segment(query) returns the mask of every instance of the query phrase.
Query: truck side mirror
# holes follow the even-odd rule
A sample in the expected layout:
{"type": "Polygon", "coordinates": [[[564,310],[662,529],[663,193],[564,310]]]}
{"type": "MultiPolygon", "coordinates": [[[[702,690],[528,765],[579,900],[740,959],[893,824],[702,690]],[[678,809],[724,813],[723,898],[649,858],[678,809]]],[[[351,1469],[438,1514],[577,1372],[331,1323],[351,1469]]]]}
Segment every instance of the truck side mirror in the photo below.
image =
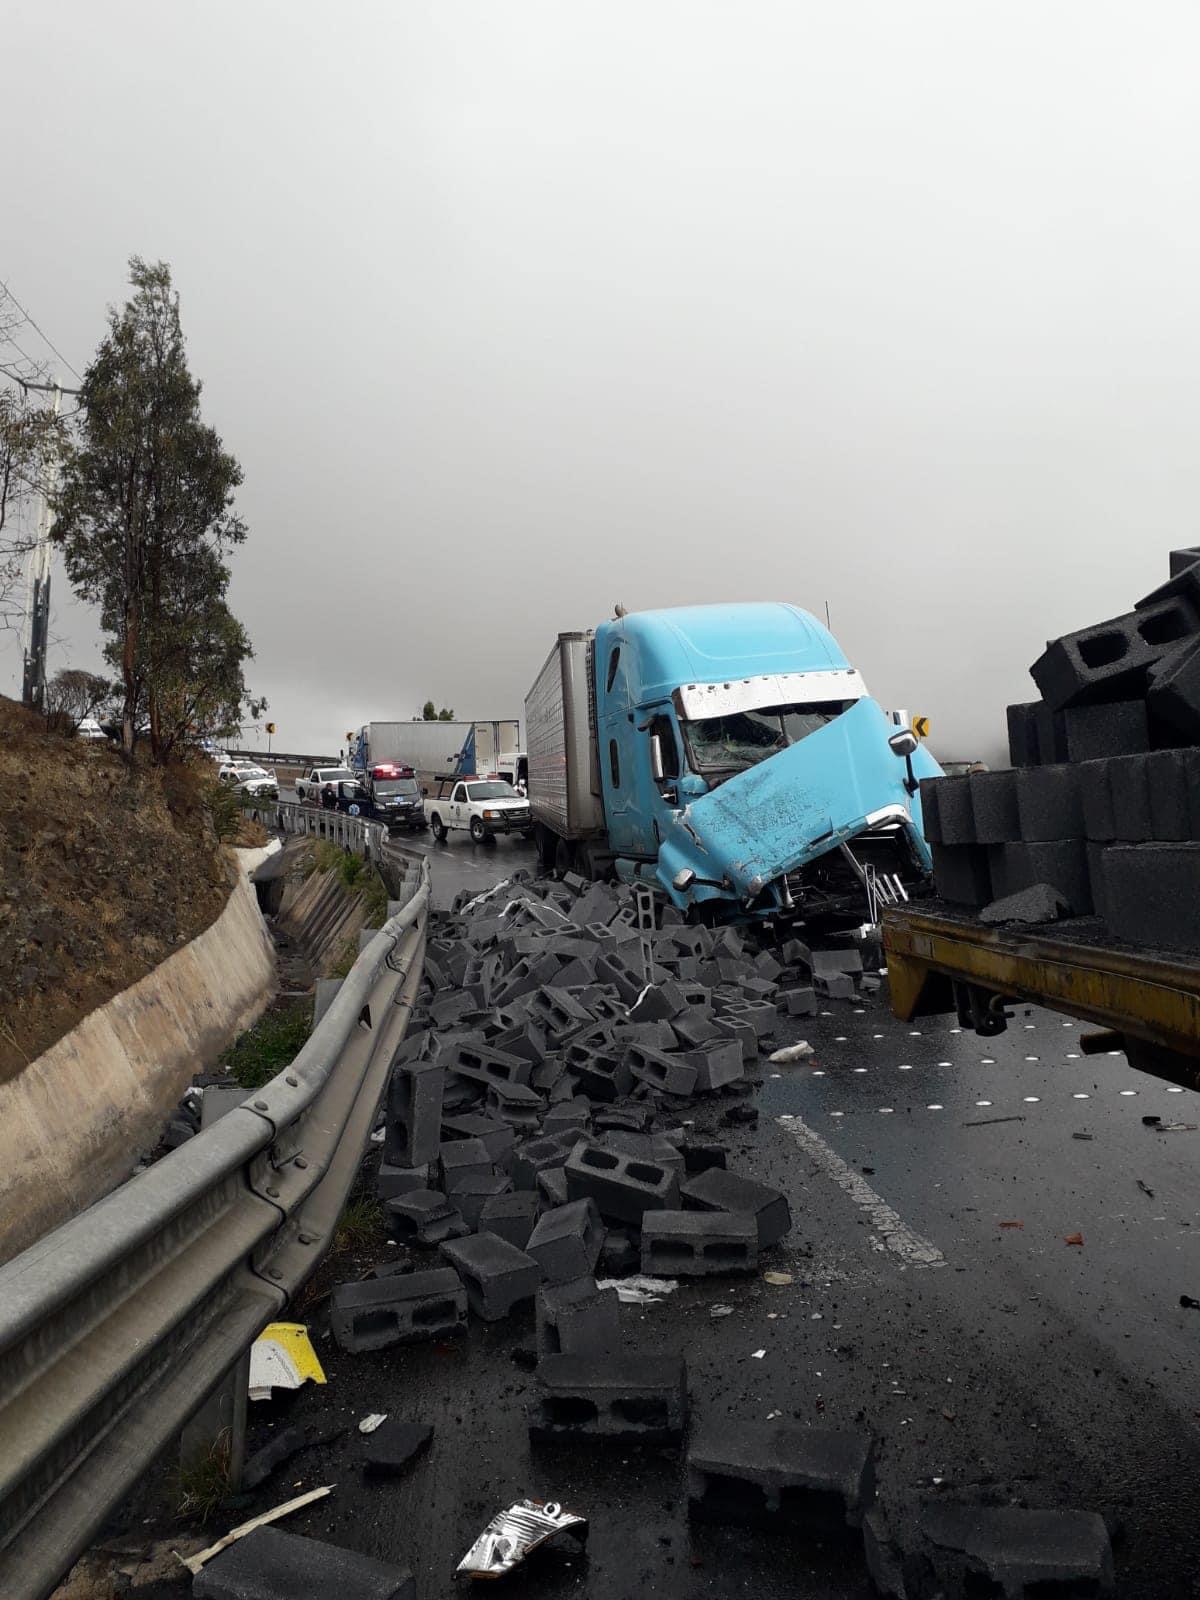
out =
{"type": "Polygon", "coordinates": [[[672,881],[673,887],[679,892],[686,892],[696,880],[696,874],[694,870],[689,868],[682,868],[674,875],[672,881]]]}
{"type": "Polygon", "coordinates": [[[665,773],[663,750],[661,736],[657,734],[651,734],[649,742],[649,751],[652,776],[656,782],[660,782],[664,779],[665,773]]]}
{"type": "Polygon", "coordinates": [[[919,786],[914,777],[912,766],[912,756],[919,746],[919,742],[914,732],[908,728],[904,728],[889,737],[888,744],[893,753],[905,760],[906,774],[904,785],[906,792],[911,795],[916,793],[919,786]]]}

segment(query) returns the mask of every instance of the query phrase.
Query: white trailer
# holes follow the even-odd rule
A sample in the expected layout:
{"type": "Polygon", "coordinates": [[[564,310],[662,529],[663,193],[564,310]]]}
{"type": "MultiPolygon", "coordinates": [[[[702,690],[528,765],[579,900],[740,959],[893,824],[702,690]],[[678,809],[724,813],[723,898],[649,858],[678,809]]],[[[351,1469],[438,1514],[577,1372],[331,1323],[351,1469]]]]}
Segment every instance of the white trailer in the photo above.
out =
{"type": "Polygon", "coordinates": [[[527,695],[525,703],[530,802],[535,836],[544,860],[553,865],[558,841],[594,841],[603,848],[606,838],[594,725],[594,700],[590,682],[592,634],[575,632],[560,634],[527,695]]]}

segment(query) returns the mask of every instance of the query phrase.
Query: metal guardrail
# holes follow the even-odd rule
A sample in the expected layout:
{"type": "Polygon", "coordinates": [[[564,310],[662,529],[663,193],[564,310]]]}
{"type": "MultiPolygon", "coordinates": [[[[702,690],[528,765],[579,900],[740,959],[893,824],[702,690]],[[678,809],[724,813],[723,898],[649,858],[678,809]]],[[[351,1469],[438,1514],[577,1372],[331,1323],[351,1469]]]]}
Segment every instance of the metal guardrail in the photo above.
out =
{"type": "MultiPolygon", "coordinates": [[[[331,1240],[366,1147],[395,1050],[402,1040],[421,979],[430,893],[428,864],[381,840],[378,824],[313,812],[327,836],[368,852],[406,884],[407,898],[358,958],[317,1028],[289,1066],[244,1103],[0,1268],[0,1594],[7,1600],[44,1600],[111,1512],[317,1266],[331,1240]]],[[[304,807],[268,807],[284,832],[319,831],[293,818],[304,807]]]]}
{"type": "Polygon", "coordinates": [[[234,749],[230,747],[225,749],[225,754],[232,758],[245,758],[267,766],[280,765],[302,767],[338,767],[346,764],[344,758],[325,755],[299,754],[276,751],[234,749]]]}

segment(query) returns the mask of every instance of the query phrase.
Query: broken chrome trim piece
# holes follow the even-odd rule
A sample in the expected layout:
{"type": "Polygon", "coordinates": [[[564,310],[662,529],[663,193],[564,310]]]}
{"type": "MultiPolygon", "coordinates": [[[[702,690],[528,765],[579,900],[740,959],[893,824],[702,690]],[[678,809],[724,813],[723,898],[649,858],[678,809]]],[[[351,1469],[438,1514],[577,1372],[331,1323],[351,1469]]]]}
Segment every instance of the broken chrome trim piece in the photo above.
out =
{"type": "Polygon", "coordinates": [[[817,704],[863,699],[868,693],[860,673],[852,669],[831,669],[796,673],[766,674],[735,681],[682,685],[675,693],[678,713],[687,720],[710,718],[746,711],[797,704],[817,704]]]}
{"type": "Polygon", "coordinates": [[[456,1569],[456,1576],[468,1576],[475,1579],[494,1579],[509,1572],[535,1550],[561,1533],[571,1531],[576,1538],[587,1539],[588,1519],[563,1509],[557,1502],[539,1502],[527,1499],[516,1502],[506,1510],[497,1513],[474,1542],[456,1569]]]}

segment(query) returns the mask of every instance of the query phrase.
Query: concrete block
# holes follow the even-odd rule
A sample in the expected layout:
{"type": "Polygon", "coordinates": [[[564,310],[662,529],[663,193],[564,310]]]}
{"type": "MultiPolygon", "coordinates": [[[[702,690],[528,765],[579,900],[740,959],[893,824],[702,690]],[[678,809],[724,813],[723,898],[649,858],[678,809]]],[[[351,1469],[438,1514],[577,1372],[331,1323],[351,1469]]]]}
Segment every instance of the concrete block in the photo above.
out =
{"type": "Polygon", "coordinates": [[[525,1247],[526,1251],[541,1267],[544,1282],[551,1284],[567,1283],[593,1273],[603,1245],[605,1230],[594,1200],[587,1198],[552,1209],[542,1216],[525,1247]]]}
{"type": "Polygon", "coordinates": [[[931,845],[935,887],[938,895],[950,903],[976,909],[993,899],[992,865],[989,847],[980,845],[931,845]]]}
{"type": "MultiPolygon", "coordinates": [[[[698,1069],[689,1058],[675,1056],[632,1043],[626,1049],[624,1061],[632,1077],[654,1088],[674,1095],[687,1096],[695,1092],[697,1085],[698,1069]]],[[[738,1055],[740,1067],[740,1049],[738,1055]]]]}
{"type": "Polygon", "coordinates": [[[524,1057],[509,1054],[477,1042],[458,1042],[441,1063],[451,1072],[485,1084],[494,1081],[516,1084],[528,1084],[533,1064],[524,1057]]]}
{"type": "Polygon", "coordinates": [[[1050,923],[1072,914],[1070,905],[1058,890],[1048,884],[1035,884],[1029,888],[994,901],[979,912],[979,922],[993,925],[1011,922],[1033,925],[1050,923]]]}
{"type": "Polygon", "coordinates": [[[194,1579],[190,1591],[199,1600],[292,1600],[302,1594],[309,1600],[416,1600],[416,1585],[408,1568],[268,1526],[259,1528],[232,1544],[209,1562],[194,1579]]]}
{"type": "Polygon", "coordinates": [[[1200,637],[1185,643],[1151,670],[1147,704],[1156,726],[1193,741],[1200,740],[1200,637]]]}
{"type": "Polygon", "coordinates": [[[678,1439],[684,1429],[687,1407],[686,1369],[682,1359],[639,1353],[633,1356],[611,1355],[599,1358],[562,1353],[545,1357],[536,1370],[537,1393],[529,1412],[530,1434],[536,1439],[602,1439],[663,1443],[678,1439]]]}
{"type": "Polygon", "coordinates": [[[1052,765],[1018,770],[1015,776],[1019,832],[1011,837],[1025,842],[1084,838],[1082,801],[1077,768],[1069,765],[1052,765]]]}
{"type": "Polygon", "coordinates": [[[690,1174],[702,1172],[714,1168],[726,1169],[727,1152],[723,1146],[715,1143],[688,1142],[682,1143],[681,1150],[684,1160],[685,1171],[690,1174]]]}
{"type": "Polygon", "coordinates": [[[1146,752],[1150,747],[1146,700],[1136,700],[1068,707],[1062,714],[1064,759],[1072,763],[1146,752]]]}
{"type": "Polygon", "coordinates": [[[1017,840],[1022,837],[1018,813],[1017,792],[1018,774],[1014,769],[970,774],[967,780],[970,792],[975,840],[981,844],[991,844],[1017,840]]]}
{"type": "Polygon", "coordinates": [[[605,951],[598,957],[596,964],[596,977],[599,982],[613,985],[624,1002],[631,1007],[636,1003],[646,983],[643,975],[628,965],[615,952],[605,951]]]}
{"type": "Polygon", "coordinates": [[[453,1190],[453,1202],[470,1232],[479,1231],[482,1209],[486,1202],[513,1190],[512,1180],[504,1174],[491,1172],[477,1176],[469,1175],[457,1178],[453,1190]]]}
{"type": "Polygon", "coordinates": [[[1039,765],[1052,765],[1064,763],[1067,758],[1063,713],[1039,701],[1034,708],[1034,716],[1037,732],[1039,765]]]}
{"type": "Polygon", "coordinates": [[[516,1146],[512,1160],[512,1174],[515,1188],[532,1191],[536,1188],[537,1176],[544,1169],[562,1165],[582,1136],[577,1129],[567,1129],[532,1138],[516,1146]]]}
{"type": "Polygon", "coordinates": [[[496,1034],[492,1042],[494,1048],[507,1054],[529,1060],[534,1068],[541,1063],[547,1053],[548,1042],[545,1030],[536,1022],[528,1020],[516,1023],[496,1034]]]}
{"type": "Polygon", "coordinates": [[[1137,843],[1151,839],[1153,835],[1153,821],[1150,798],[1148,759],[1145,755],[1111,759],[1108,765],[1114,831],[1111,837],[1115,840],[1137,843]]]}
{"type": "Polygon", "coordinates": [[[950,845],[964,845],[974,843],[970,785],[967,776],[958,776],[926,781],[937,785],[937,805],[942,844],[950,845]]]}
{"type": "Polygon", "coordinates": [[[641,1267],[644,1273],[664,1277],[713,1275],[755,1270],[758,1257],[758,1235],[756,1218],[753,1214],[694,1210],[648,1212],[642,1220],[641,1267]]]}
{"type": "Polygon", "coordinates": [[[480,1113],[442,1115],[442,1137],[447,1143],[472,1138],[482,1142],[488,1158],[494,1166],[507,1166],[515,1141],[514,1130],[504,1122],[480,1113]]]}
{"type": "MultiPolygon", "coordinates": [[[[694,1071],[694,1092],[711,1092],[744,1078],[746,1054],[740,1041],[732,1039],[713,1041],[687,1053],[683,1059],[694,1071]]],[[[757,1036],[751,1028],[751,1053],[757,1052],[757,1036]]]]}
{"type": "Polygon", "coordinates": [[[566,1036],[590,1025],[593,1020],[590,1011],[564,989],[542,986],[530,996],[530,1013],[545,1028],[551,1041],[560,1041],[566,1036]]]}
{"type": "Polygon", "coordinates": [[[1054,841],[1035,841],[1002,845],[1004,896],[1010,896],[1038,885],[1050,885],[1064,898],[1074,916],[1086,916],[1092,911],[1092,904],[1086,845],[1082,838],[1054,841]]]}
{"type": "Polygon", "coordinates": [[[1113,845],[1103,853],[1104,897],[1106,920],[1113,937],[1129,944],[1172,952],[1200,953],[1200,842],[1157,842],[1138,845],[1113,845]]]}
{"type": "Polygon", "coordinates": [[[783,1191],[741,1175],[714,1167],[687,1178],[680,1188],[681,1199],[687,1209],[752,1214],[756,1221],[760,1248],[767,1248],[780,1240],[790,1231],[792,1223],[789,1205],[783,1191]]]}
{"type": "Polygon", "coordinates": [[[812,951],[810,959],[811,970],[814,978],[825,977],[837,973],[844,973],[854,976],[861,974],[863,970],[862,953],[856,948],[831,948],[812,951]]]}
{"type": "Polygon", "coordinates": [[[376,1196],[382,1202],[419,1189],[423,1190],[428,1188],[430,1166],[426,1165],[411,1168],[395,1166],[386,1161],[382,1161],[376,1176],[376,1196]]]}
{"type": "Polygon", "coordinates": [[[504,1083],[497,1081],[488,1086],[485,1099],[488,1111],[515,1128],[534,1129],[538,1128],[544,1103],[542,1096],[532,1089],[517,1083],[504,1083]]]}
{"type": "Polygon", "coordinates": [[[591,1123],[591,1105],[585,1097],[576,1097],[550,1107],[543,1119],[542,1128],[544,1134],[564,1133],[573,1131],[582,1134],[587,1132],[591,1123]]]}
{"type": "Polygon", "coordinates": [[[436,1191],[413,1190],[385,1202],[384,1209],[389,1233],[397,1242],[426,1247],[432,1247],[468,1231],[459,1211],[446,1196],[436,1191]]]}
{"type": "Polygon", "coordinates": [[[538,1292],[535,1304],[536,1347],[539,1358],[561,1353],[583,1356],[603,1356],[617,1351],[620,1343],[619,1298],[614,1288],[599,1290],[593,1276],[585,1275],[570,1281],[541,1287],[538,1292]]]}
{"type": "Polygon", "coordinates": [[[811,987],[803,987],[787,991],[782,999],[787,1016],[803,1016],[816,1014],[818,1007],[815,990],[811,987]]]}
{"type": "Polygon", "coordinates": [[[397,1274],[335,1285],[331,1295],[331,1331],[340,1347],[354,1353],[456,1333],[466,1328],[467,1297],[456,1274],[446,1267],[429,1271],[397,1274]]]}
{"type": "Polygon", "coordinates": [[[872,1437],[855,1431],[802,1426],[786,1422],[746,1422],[726,1417],[693,1429],[687,1453],[689,1514],[705,1520],[776,1524],[817,1538],[856,1535],[875,1499],[875,1452],[872,1437]]]}
{"type": "Polygon", "coordinates": [[[596,1142],[607,1148],[617,1151],[635,1160],[649,1162],[675,1172],[681,1179],[685,1171],[682,1142],[677,1142],[661,1134],[650,1134],[642,1131],[616,1128],[606,1131],[596,1142]]]}
{"type": "Polygon", "coordinates": [[[396,1477],[406,1471],[416,1457],[428,1448],[433,1436],[433,1429],[430,1425],[404,1421],[390,1417],[366,1437],[362,1450],[363,1467],[369,1477],[396,1477]]]}
{"type": "Polygon", "coordinates": [[[566,1180],[565,1166],[545,1168],[537,1174],[536,1192],[548,1206],[556,1208],[567,1204],[570,1198],[566,1180]]]}
{"type": "Polygon", "coordinates": [[[1082,763],[1078,769],[1078,780],[1082,804],[1085,835],[1089,840],[1100,842],[1112,841],[1116,836],[1110,773],[1111,761],[1107,759],[1082,763]]]}
{"type": "MultiPolygon", "coordinates": [[[[1033,766],[1040,762],[1037,717],[1038,702],[1009,705],[1007,711],[1008,744],[1010,760],[1014,768],[1033,766]]],[[[924,782],[922,788],[922,799],[924,799],[924,782]]]]}
{"type": "Polygon", "coordinates": [[[537,1219],[539,1208],[538,1195],[528,1191],[512,1191],[487,1199],[481,1208],[476,1232],[492,1232],[518,1249],[524,1250],[537,1219]]]}
{"type": "Polygon", "coordinates": [[[646,1210],[677,1209],[680,1190],[676,1171],[593,1145],[579,1144],[565,1163],[567,1191],[571,1199],[593,1198],[602,1216],[639,1225],[646,1210]]]}
{"type": "Polygon", "coordinates": [[[635,1023],[661,1020],[668,1021],[683,1009],[686,1002],[677,984],[669,980],[665,983],[646,986],[629,1012],[629,1020],[635,1023]]]}
{"type": "Polygon", "coordinates": [[[1040,1600],[1044,1597],[1102,1597],[1116,1592],[1110,1540],[1103,1518],[1089,1512],[937,1504],[922,1508],[917,1531],[915,1562],[905,1562],[906,1572],[915,1566],[914,1600],[936,1593],[950,1600],[971,1600],[977,1596],[992,1596],[999,1600],[1040,1600]]]}
{"type": "Polygon", "coordinates": [[[464,1284],[471,1310],[484,1321],[495,1321],[508,1315],[515,1305],[534,1296],[541,1278],[541,1270],[537,1263],[523,1251],[495,1233],[484,1232],[444,1244],[441,1253],[451,1264],[464,1284]]]}
{"type": "Polygon", "coordinates": [[[1030,670],[1044,702],[1056,711],[1078,704],[1135,699],[1145,692],[1150,668],[1197,628],[1197,609],[1188,597],[1178,596],[1052,641],[1030,670]]]}
{"type": "Polygon", "coordinates": [[[1194,751],[1167,749],[1145,756],[1147,787],[1150,802],[1151,832],[1149,837],[1159,841],[1184,841],[1192,838],[1192,793],[1198,776],[1194,751]]]}
{"type": "Polygon", "coordinates": [[[457,1183],[468,1178],[477,1178],[491,1175],[493,1169],[482,1141],[477,1139],[465,1139],[445,1143],[440,1146],[439,1166],[443,1188],[448,1196],[452,1194],[457,1183]]]}
{"type": "Polygon", "coordinates": [[[445,1077],[445,1069],[440,1063],[432,1061],[400,1062],[393,1067],[389,1080],[384,1148],[384,1160],[395,1166],[408,1167],[431,1163],[438,1158],[445,1077]]]}
{"type": "MultiPolygon", "coordinates": [[[[834,973],[816,980],[819,991],[828,998],[852,1000],[857,993],[853,977],[845,973],[834,973]]],[[[936,848],[950,851],[965,850],[974,850],[979,847],[968,846],[956,847],[945,846],[936,848]]]]}

